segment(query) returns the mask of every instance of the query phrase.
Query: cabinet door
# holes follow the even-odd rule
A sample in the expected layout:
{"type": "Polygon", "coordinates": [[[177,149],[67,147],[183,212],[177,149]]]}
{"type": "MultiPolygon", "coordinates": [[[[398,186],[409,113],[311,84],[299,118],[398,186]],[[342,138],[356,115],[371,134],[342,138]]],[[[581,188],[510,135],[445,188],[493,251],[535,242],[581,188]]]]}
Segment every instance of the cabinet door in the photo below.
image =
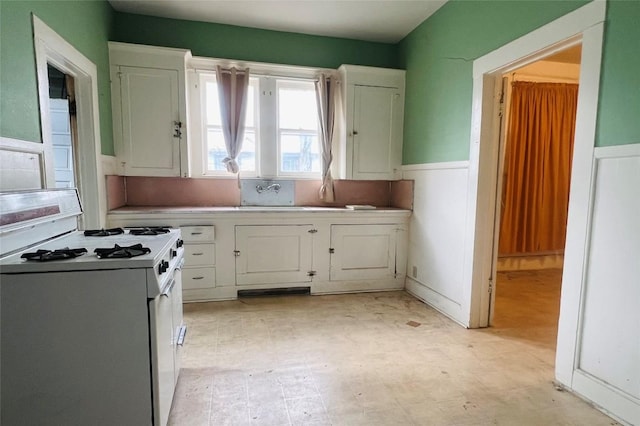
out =
{"type": "Polygon", "coordinates": [[[124,175],[155,176],[180,176],[180,129],[176,133],[176,123],[180,123],[178,84],[178,70],[129,67],[120,67],[118,75],[120,83],[121,129],[121,143],[122,153],[119,160],[124,162],[124,175]]]}
{"type": "Polygon", "coordinates": [[[398,89],[385,87],[355,86],[354,91],[354,107],[352,132],[353,136],[353,158],[352,173],[354,179],[395,179],[401,163],[402,113],[401,103],[402,99],[398,89]]]}
{"type": "Polygon", "coordinates": [[[331,230],[331,259],[330,280],[336,281],[345,280],[366,280],[396,278],[396,231],[397,225],[332,225],[331,230]]]}
{"type": "Polygon", "coordinates": [[[304,282],[310,282],[312,277],[309,273],[312,269],[312,240],[311,225],[286,225],[282,226],[236,226],[236,285],[267,284],[280,284],[304,282]]]}

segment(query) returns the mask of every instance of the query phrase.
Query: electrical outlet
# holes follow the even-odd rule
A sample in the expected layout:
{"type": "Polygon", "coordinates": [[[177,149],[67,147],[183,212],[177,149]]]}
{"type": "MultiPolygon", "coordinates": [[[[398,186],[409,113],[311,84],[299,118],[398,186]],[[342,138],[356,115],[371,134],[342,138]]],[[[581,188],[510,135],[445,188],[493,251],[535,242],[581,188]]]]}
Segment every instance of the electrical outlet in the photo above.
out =
{"type": "Polygon", "coordinates": [[[417,274],[418,274],[417,270],[417,266],[413,265],[412,268],[412,277],[417,279],[417,274]]]}

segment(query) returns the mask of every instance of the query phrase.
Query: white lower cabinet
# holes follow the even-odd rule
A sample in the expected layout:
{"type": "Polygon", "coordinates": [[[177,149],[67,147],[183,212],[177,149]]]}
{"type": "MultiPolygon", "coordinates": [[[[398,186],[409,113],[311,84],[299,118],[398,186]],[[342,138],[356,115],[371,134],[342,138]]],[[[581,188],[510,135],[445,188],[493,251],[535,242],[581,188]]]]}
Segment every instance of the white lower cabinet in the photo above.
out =
{"type": "Polygon", "coordinates": [[[378,209],[370,211],[351,211],[344,209],[320,209],[316,211],[275,212],[268,209],[261,211],[241,212],[232,208],[225,210],[218,208],[211,212],[196,210],[191,213],[165,211],[156,213],[148,209],[142,208],[138,211],[111,212],[108,217],[109,226],[137,226],[168,225],[180,227],[184,244],[185,265],[182,269],[183,297],[186,302],[237,299],[239,291],[269,290],[293,287],[310,287],[310,294],[331,294],[357,292],[397,290],[404,288],[407,257],[407,235],[409,211],[396,209],[378,209]]]}
{"type": "Polygon", "coordinates": [[[182,273],[183,287],[184,290],[198,290],[216,287],[216,271],[215,266],[216,262],[215,253],[215,226],[205,225],[202,226],[182,226],[181,230],[184,243],[184,253],[185,265],[182,273]]]}
{"type": "Polygon", "coordinates": [[[314,230],[311,225],[280,225],[252,226],[235,226],[236,285],[268,284],[280,284],[310,282],[314,273],[312,269],[312,252],[314,230]]]}
{"type": "Polygon", "coordinates": [[[384,224],[374,224],[370,225],[331,225],[331,246],[330,251],[331,255],[330,280],[335,281],[358,280],[395,279],[398,273],[397,266],[397,237],[398,226],[394,224],[390,225],[384,224]]]}

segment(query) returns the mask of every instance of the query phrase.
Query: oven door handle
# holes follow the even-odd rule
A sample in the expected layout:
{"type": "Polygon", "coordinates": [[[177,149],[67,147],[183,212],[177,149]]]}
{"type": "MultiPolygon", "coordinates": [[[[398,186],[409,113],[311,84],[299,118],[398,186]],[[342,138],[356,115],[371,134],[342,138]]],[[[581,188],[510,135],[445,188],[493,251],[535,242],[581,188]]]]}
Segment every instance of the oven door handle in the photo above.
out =
{"type": "Polygon", "coordinates": [[[161,295],[162,296],[169,297],[169,295],[171,292],[176,282],[176,281],[173,277],[162,292],[161,295]]]}
{"type": "Polygon", "coordinates": [[[186,325],[182,325],[179,330],[177,342],[177,345],[182,346],[183,346],[187,330],[187,326],[186,325]]]}

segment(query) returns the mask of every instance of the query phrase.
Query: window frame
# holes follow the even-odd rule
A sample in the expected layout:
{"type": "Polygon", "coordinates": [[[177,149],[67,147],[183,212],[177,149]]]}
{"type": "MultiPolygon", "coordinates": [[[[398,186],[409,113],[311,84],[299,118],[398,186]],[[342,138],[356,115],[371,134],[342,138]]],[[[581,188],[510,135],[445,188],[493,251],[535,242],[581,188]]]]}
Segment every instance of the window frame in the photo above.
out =
{"type": "MultiPolygon", "coordinates": [[[[227,60],[197,57],[189,59],[187,72],[190,97],[189,101],[190,145],[189,150],[191,168],[189,176],[211,178],[236,178],[236,175],[226,171],[207,171],[207,165],[206,110],[206,94],[201,76],[207,75],[209,80],[215,81],[215,69],[217,65],[227,67],[250,68],[250,77],[259,79],[256,102],[258,112],[254,122],[256,131],[256,173],[241,171],[241,177],[256,178],[321,179],[323,172],[281,172],[281,156],[279,139],[277,91],[277,80],[316,81],[320,74],[338,76],[338,70],[259,63],[236,62],[227,60]]],[[[321,145],[318,139],[318,147],[320,158],[322,158],[321,145]]]]}

